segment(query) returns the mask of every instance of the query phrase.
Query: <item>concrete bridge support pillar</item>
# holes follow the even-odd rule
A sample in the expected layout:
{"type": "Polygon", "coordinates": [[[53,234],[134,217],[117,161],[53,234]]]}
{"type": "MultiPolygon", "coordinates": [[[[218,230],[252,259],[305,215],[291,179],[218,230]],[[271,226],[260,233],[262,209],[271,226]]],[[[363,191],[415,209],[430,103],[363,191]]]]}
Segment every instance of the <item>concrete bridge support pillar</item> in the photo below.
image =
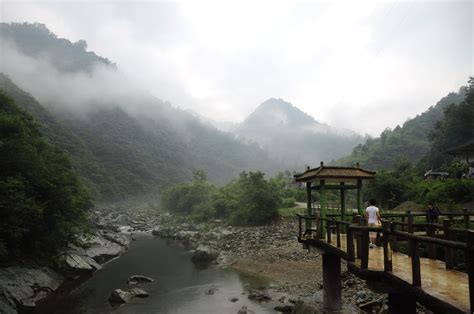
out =
{"type": "Polygon", "coordinates": [[[323,253],[322,257],[323,267],[323,295],[324,309],[329,313],[339,312],[342,310],[341,293],[341,267],[340,258],[336,255],[327,253],[323,253]]]}
{"type": "Polygon", "coordinates": [[[399,313],[408,314],[416,314],[416,299],[412,296],[407,294],[397,293],[388,293],[388,299],[389,313],[393,313],[395,314],[399,313]]]}

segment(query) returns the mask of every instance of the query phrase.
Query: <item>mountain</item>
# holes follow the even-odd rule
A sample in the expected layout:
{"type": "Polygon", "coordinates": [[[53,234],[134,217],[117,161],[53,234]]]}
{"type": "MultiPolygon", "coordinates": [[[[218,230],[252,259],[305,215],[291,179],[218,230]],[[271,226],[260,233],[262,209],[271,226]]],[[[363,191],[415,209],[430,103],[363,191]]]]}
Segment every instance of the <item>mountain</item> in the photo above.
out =
{"type": "Polygon", "coordinates": [[[462,87],[458,92],[452,92],[445,96],[434,106],[412,119],[407,120],[402,126],[398,126],[392,130],[387,129],[381,133],[380,137],[367,139],[365,143],[357,145],[353,150],[351,154],[338,160],[335,164],[342,165],[352,165],[357,162],[373,169],[392,169],[397,160],[404,159],[416,163],[430,151],[431,147],[430,134],[434,131],[437,124],[442,120],[444,110],[451,104],[459,104],[464,100],[466,93],[466,88],[462,87]]]}
{"type": "Polygon", "coordinates": [[[37,119],[41,130],[49,142],[63,149],[70,157],[73,168],[97,201],[114,201],[159,194],[164,187],[189,180],[194,170],[201,169],[206,171],[210,180],[219,184],[227,183],[244,170],[261,170],[271,174],[281,169],[279,164],[274,161],[258,146],[237,140],[232,134],[224,133],[202,122],[193,115],[155,97],[137,87],[130,87],[116,65],[106,59],[86,50],[87,43],[74,44],[53,34],[43,24],[4,24],[0,25],[0,41],[5,42],[3,71],[6,75],[0,75],[0,89],[12,97],[19,106],[37,119]],[[21,67],[8,67],[7,63],[15,64],[14,60],[23,60],[21,67]],[[41,49],[40,57],[35,49],[41,49]]]}
{"type": "Polygon", "coordinates": [[[241,123],[234,128],[233,132],[242,138],[259,144],[273,157],[290,168],[300,168],[305,164],[336,159],[349,153],[353,147],[362,142],[362,137],[351,131],[336,129],[317,121],[312,117],[291,104],[281,99],[271,98],[263,103],[241,123]]]}
{"type": "Polygon", "coordinates": [[[36,23],[0,23],[0,36],[4,41],[13,43],[17,49],[26,55],[35,58],[46,58],[58,70],[64,72],[73,72],[82,71],[91,72],[97,64],[107,67],[113,68],[117,67],[111,61],[106,58],[101,57],[92,52],[86,51],[87,47],[87,41],[81,40],[73,43],[68,40],[63,38],[59,38],[47,28],[44,24],[36,23]]]}

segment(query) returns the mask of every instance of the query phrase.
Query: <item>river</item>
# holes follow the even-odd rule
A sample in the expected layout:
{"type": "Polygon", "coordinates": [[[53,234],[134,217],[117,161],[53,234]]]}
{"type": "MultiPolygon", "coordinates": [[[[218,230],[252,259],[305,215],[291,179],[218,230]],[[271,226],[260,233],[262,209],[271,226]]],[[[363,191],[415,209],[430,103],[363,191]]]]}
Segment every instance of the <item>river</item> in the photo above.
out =
{"type": "Polygon", "coordinates": [[[206,268],[198,268],[191,262],[190,253],[175,243],[145,235],[140,235],[137,240],[132,242],[128,251],[120,257],[108,263],[80,286],[54,304],[54,310],[49,309],[47,313],[199,313],[235,313],[244,306],[256,313],[274,313],[272,302],[268,304],[250,301],[245,293],[250,288],[256,288],[268,283],[245,276],[230,269],[225,269],[215,266],[210,266],[206,268]],[[130,303],[119,306],[113,306],[108,302],[108,298],[113,290],[119,288],[124,290],[128,288],[127,279],[132,275],[144,275],[155,279],[154,282],[139,285],[151,295],[144,299],[134,298],[130,303]],[[230,298],[238,298],[238,302],[230,302],[230,298]],[[214,294],[205,294],[210,290],[215,290],[214,294]]]}

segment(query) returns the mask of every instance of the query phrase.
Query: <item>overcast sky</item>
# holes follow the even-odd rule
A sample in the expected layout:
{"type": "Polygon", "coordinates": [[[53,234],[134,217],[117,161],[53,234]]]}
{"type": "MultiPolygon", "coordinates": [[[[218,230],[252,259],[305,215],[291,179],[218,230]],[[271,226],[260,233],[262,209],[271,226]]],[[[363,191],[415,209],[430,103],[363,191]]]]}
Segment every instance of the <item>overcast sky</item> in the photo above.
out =
{"type": "Polygon", "coordinates": [[[215,120],[240,122],[262,102],[271,97],[285,99],[322,122],[338,127],[352,129],[363,134],[377,135],[387,127],[393,127],[424,111],[449,92],[455,91],[473,75],[474,34],[473,27],[474,1],[396,1],[392,2],[342,1],[321,2],[313,1],[182,1],[178,2],[124,1],[20,1],[10,2],[0,0],[0,19],[5,22],[38,22],[46,24],[51,31],[74,42],[83,38],[88,44],[88,49],[115,62],[119,69],[154,95],[177,106],[190,109],[215,120]]]}

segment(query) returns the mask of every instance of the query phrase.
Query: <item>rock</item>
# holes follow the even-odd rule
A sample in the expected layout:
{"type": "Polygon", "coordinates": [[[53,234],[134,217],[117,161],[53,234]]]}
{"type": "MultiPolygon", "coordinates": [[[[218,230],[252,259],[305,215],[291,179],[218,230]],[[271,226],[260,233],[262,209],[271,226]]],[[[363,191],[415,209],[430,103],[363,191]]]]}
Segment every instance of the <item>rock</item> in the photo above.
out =
{"type": "Polygon", "coordinates": [[[285,313],[291,313],[293,310],[293,305],[283,304],[275,307],[274,308],[275,311],[285,313]]]}
{"type": "Polygon", "coordinates": [[[252,290],[250,291],[249,292],[248,299],[250,300],[254,300],[260,302],[267,302],[271,300],[271,298],[268,294],[261,292],[252,290]]]}
{"type": "Polygon", "coordinates": [[[293,309],[292,314],[313,314],[320,313],[312,306],[307,304],[303,301],[299,300],[295,305],[293,309]]]}
{"type": "Polygon", "coordinates": [[[211,288],[205,291],[206,296],[207,295],[211,295],[216,294],[214,293],[218,290],[217,287],[211,287],[211,288]]]}
{"type": "Polygon", "coordinates": [[[137,288],[134,288],[130,290],[130,292],[134,297],[145,298],[149,296],[149,295],[145,290],[137,288]]]}
{"type": "Polygon", "coordinates": [[[240,299],[236,297],[232,297],[228,299],[230,302],[236,302],[240,299]]]}
{"type": "Polygon", "coordinates": [[[18,305],[24,309],[29,308],[34,308],[37,301],[47,296],[47,294],[57,289],[64,279],[65,278],[48,267],[36,268],[10,267],[0,269],[0,300],[0,308],[5,312],[11,311],[10,307],[15,310],[16,305],[18,305]]]}
{"type": "Polygon", "coordinates": [[[242,306],[242,308],[238,310],[237,314],[248,314],[247,307],[248,306],[242,306]]]}
{"type": "Polygon", "coordinates": [[[91,272],[95,270],[93,267],[80,256],[76,254],[72,253],[68,254],[65,254],[61,255],[58,259],[58,264],[59,268],[69,273],[74,272],[74,273],[79,272],[79,273],[84,272],[91,272]]]}
{"type": "Polygon", "coordinates": [[[206,262],[210,262],[214,260],[218,257],[218,252],[214,250],[207,246],[200,245],[195,251],[192,257],[192,261],[195,263],[206,262]]]}
{"type": "Polygon", "coordinates": [[[102,235],[104,238],[110,241],[125,247],[128,248],[130,243],[130,236],[129,234],[113,233],[106,233],[102,235]]]}
{"type": "Polygon", "coordinates": [[[117,229],[118,232],[123,233],[127,233],[127,234],[132,232],[133,230],[134,229],[130,226],[119,226],[117,229]]]}
{"type": "Polygon", "coordinates": [[[129,285],[133,285],[145,283],[152,282],[155,280],[151,278],[141,275],[131,275],[127,281],[127,282],[129,285]]]}
{"type": "Polygon", "coordinates": [[[117,289],[113,291],[108,300],[112,303],[128,303],[132,299],[134,295],[132,293],[119,289],[117,289]]]}
{"type": "Polygon", "coordinates": [[[96,261],[100,263],[104,262],[109,259],[110,259],[119,255],[124,251],[123,247],[116,243],[115,243],[108,241],[107,242],[101,245],[96,245],[92,247],[86,249],[86,254],[90,257],[96,261]]]}
{"type": "Polygon", "coordinates": [[[0,313],[5,314],[16,314],[17,312],[15,308],[9,304],[1,300],[0,301],[0,313]]]}

